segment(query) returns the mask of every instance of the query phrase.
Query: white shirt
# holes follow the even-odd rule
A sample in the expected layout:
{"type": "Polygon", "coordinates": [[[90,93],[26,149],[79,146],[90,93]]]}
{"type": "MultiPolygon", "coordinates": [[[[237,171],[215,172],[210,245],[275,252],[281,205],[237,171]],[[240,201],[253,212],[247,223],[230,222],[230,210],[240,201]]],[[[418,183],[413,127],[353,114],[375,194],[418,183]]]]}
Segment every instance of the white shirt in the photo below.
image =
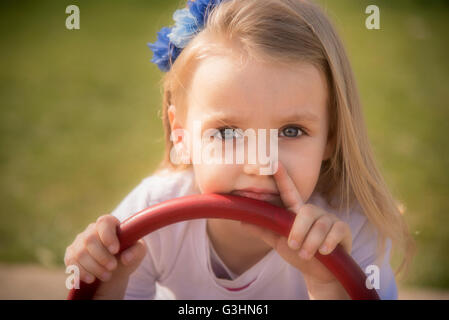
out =
{"type": "MultiPolygon", "coordinates": [[[[213,248],[206,230],[206,219],[196,219],[175,223],[159,229],[144,237],[148,251],[141,264],[130,277],[124,299],[190,299],[194,300],[221,299],[309,299],[306,286],[301,272],[287,262],[273,249],[254,265],[239,276],[233,274],[221,260],[213,248]]],[[[165,169],[144,179],[128,194],[111,214],[121,221],[134,214],[148,207],[173,198],[199,193],[195,183],[192,169],[177,172],[165,169]]],[[[377,233],[366,217],[358,210],[353,210],[344,215],[329,207],[324,199],[319,194],[313,194],[308,201],[336,215],[350,226],[353,242],[351,256],[365,272],[367,266],[374,264],[376,257],[376,247],[377,233]]],[[[394,276],[389,263],[391,242],[388,238],[385,257],[378,267],[380,279],[378,293],[381,299],[397,299],[397,288],[394,276]]],[[[372,274],[371,270],[366,274],[372,274]]]]}

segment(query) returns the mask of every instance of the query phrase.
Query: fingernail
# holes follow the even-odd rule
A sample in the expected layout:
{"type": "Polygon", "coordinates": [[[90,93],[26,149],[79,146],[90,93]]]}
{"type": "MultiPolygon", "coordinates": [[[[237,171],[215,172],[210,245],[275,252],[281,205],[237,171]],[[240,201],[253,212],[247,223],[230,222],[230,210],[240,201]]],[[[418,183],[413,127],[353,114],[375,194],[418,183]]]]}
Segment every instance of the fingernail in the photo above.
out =
{"type": "Polygon", "coordinates": [[[321,246],[319,250],[321,254],[326,254],[328,251],[328,249],[326,245],[322,245],[324,246],[321,246]]]}
{"type": "Polygon", "coordinates": [[[110,245],[108,248],[108,249],[110,252],[112,254],[116,253],[116,249],[117,249],[116,245],[110,245]]]}
{"type": "Polygon", "coordinates": [[[299,244],[296,240],[292,239],[289,241],[289,245],[291,249],[295,250],[299,249],[299,244]]]}
{"type": "Polygon", "coordinates": [[[309,258],[309,254],[308,253],[305,249],[301,249],[299,253],[299,256],[303,259],[307,259],[309,258]]]}

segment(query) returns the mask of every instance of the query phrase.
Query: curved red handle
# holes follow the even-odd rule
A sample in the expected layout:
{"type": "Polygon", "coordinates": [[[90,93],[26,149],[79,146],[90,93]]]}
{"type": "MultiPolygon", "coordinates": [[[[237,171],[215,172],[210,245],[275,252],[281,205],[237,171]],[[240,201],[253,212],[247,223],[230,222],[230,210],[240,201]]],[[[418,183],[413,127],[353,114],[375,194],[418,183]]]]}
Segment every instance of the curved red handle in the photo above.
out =
{"type": "MultiPolygon", "coordinates": [[[[267,202],[228,194],[197,194],[175,198],[156,204],[137,213],[123,221],[118,229],[118,236],[120,243],[120,253],[146,235],[158,229],[171,224],[186,220],[206,218],[221,218],[242,221],[264,227],[288,238],[295,216],[293,212],[271,204],[267,202]]],[[[354,260],[338,245],[328,256],[316,253],[315,257],[326,266],[339,281],[353,300],[380,300],[375,289],[367,289],[366,284],[366,276],[354,260]]],[[[100,282],[97,278],[91,285],[80,281],[80,288],[70,290],[68,300],[92,299],[100,282]]]]}

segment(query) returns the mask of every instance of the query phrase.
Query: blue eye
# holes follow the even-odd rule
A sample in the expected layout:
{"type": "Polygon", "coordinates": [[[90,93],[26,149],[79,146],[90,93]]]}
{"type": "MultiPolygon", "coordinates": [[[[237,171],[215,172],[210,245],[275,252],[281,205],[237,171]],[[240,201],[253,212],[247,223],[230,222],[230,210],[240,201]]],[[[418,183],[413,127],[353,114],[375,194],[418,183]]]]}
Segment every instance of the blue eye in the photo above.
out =
{"type": "Polygon", "coordinates": [[[296,126],[289,126],[284,128],[280,131],[280,135],[283,136],[291,138],[294,138],[300,136],[304,134],[304,131],[300,128],[296,126]]]}

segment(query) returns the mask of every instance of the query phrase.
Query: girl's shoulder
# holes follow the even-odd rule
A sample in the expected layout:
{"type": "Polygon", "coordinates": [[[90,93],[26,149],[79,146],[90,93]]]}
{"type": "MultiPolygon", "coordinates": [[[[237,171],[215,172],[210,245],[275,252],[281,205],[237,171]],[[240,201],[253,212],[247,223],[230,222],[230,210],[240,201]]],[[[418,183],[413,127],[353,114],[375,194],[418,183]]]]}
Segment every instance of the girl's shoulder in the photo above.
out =
{"type": "Polygon", "coordinates": [[[158,171],[142,180],[143,189],[147,192],[151,202],[157,203],[178,197],[199,193],[195,184],[194,174],[192,169],[188,169],[176,171],[171,169],[166,168],[158,171]]]}
{"type": "Polygon", "coordinates": [[[121,221],[125,220],[127,217],[148,207],[164,201],[183,196],[194,194],[199,192],[195,186],[193,170],[189,169],[180,171],[176,171],[169,169],[162,169],[142,179],[138,185],[132,189],[113,211],[111,214],[115,216],[121,221]]]}

